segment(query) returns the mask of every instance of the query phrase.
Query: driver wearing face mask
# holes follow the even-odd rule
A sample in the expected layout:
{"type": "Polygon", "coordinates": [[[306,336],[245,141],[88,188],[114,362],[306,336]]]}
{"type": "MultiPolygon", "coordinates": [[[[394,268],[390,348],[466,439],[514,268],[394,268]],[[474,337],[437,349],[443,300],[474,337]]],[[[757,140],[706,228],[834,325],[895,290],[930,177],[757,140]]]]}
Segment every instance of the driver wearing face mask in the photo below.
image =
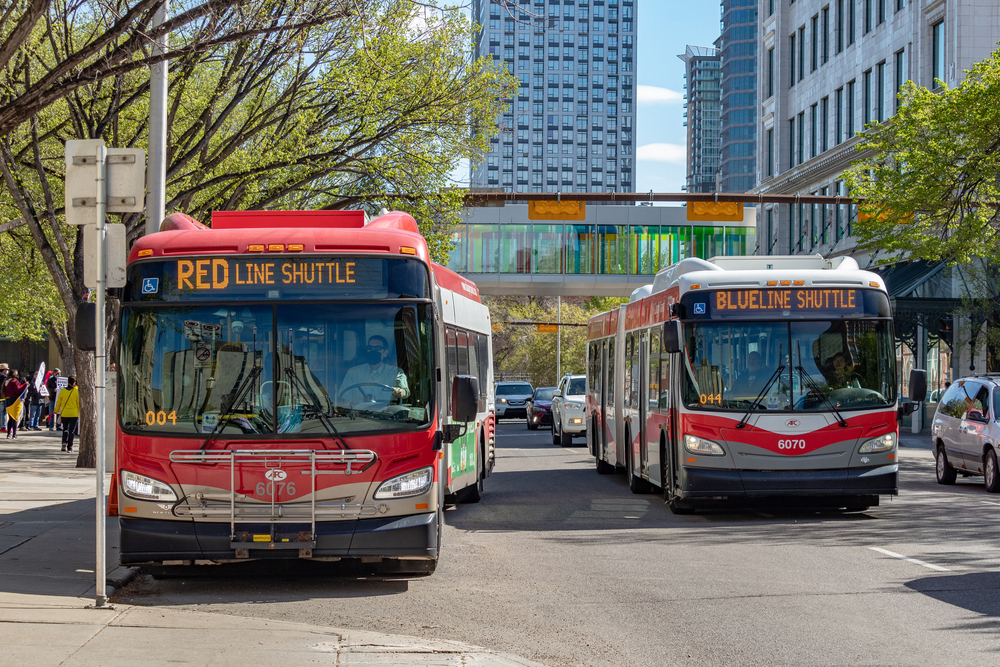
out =
{"type": "Polygon", "coordinates": [[[384,362],[390,351],[387,340],[378,334],[369,338],[365,357],[366,363],[351,368],[345,375],[342,385],[346,397],[352,399],[363,394],[377,400],[385,395],[391,389],[392,398],[404,399],[410,396],[406,375],[397,367],[384,362]],[[383,385],[381,391],[374,385],[383,385]]]}

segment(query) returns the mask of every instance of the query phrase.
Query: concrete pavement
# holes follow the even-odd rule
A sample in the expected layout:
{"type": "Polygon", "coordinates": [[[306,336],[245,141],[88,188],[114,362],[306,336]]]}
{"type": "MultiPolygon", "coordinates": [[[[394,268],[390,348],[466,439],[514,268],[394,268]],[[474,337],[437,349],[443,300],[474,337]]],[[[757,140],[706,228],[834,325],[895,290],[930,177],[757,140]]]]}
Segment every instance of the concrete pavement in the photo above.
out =
{"type": "MultiPolygon", "coordinates": [[[[522,658],[458,642],[422,638],[150,606],[117,605],[112,609],[90,609],[95,587],[94,471],[75,469],[76,455],[59,452],[59,432],[24,432],[16,441],[0,438],[0,643],[4,664],[84,666],[113,664],[150,665],[180,662],[216,667],[243,666],[260,657],[285,665],[457,665],[487,667],[543,666],[522,658]]],[[[108,580],[118,582],[127,581],[133,571],[118,566],[117,521],[108,520],[108,580]]]]}

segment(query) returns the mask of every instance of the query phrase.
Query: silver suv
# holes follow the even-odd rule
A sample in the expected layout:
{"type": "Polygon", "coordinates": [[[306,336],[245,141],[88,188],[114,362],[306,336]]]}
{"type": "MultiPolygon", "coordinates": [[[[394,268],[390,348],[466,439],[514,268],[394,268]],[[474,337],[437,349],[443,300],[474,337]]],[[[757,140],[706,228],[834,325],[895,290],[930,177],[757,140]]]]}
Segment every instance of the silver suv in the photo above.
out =
{"type": "Polygon", "coordinates": [[[1000,473],[996,449],[1000,443],[1000,376],[974,376],[958,380],[951,385],[940,399],[931,429],[936,461],[936,473],[938,484],[954,484],[959,473],[965,476],[975,475],[984,477],[986,490],[991,493],[1000,492],[1000,473]]]}
{"type": "Polygon", "coordinates": [[[572,437],[577,436],[585,436],[586,432],[585,408],[586,394],[586,376],[566,374],[561,380],[552,400],[552,442],[567,447],[572,445],[572,437]]]}
{"type": "Polygon", "coordinates": [[[534,390],[531,384],[526,382],[498,382],[495,387],[495,414],[497,419],[504,418],[518,417],[527,418],[527,401],[532,398],[534,390]]]}

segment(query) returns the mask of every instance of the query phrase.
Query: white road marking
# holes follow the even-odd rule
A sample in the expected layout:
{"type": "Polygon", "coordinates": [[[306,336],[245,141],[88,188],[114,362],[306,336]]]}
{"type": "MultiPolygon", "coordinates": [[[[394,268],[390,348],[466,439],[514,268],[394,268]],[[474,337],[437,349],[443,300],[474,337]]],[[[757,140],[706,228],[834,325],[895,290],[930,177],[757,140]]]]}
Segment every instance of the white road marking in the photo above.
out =
{"type": "Polygon", "coordinates": [[[998,506],[1000,506],[1000,502],[984,501],[980,501],[983,503],[998,506]]]}
{"type": "Polygon", "coordinates": [[[937,571],[947,572],[952,570],[947,568],[929,563],[902,555],[885,549],[874,547],[869,547],[870,549],[888,556],[910,562],[937,571]]]}

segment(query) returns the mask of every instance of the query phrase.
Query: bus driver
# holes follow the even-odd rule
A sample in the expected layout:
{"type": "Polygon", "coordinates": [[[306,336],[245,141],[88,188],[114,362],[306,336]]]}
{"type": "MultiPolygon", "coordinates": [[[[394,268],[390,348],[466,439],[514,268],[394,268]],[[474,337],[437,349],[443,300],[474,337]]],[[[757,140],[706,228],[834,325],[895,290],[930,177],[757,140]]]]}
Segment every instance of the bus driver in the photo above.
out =
{"type": "Polygon", "coordinates": [[[369,401],[378,403],[385,398],[385,393],[391,390],[392,398],[406,399],[410,395],[406,375],[397,367],[384,362],[390,350],[386,339],[379,335],[374,335],[369,338],[366,350],[366,363],[353,367],[347,371],[343,380],[341,394],[346,394],[349,399],[361,398],[355,402],[369,401]]]}

